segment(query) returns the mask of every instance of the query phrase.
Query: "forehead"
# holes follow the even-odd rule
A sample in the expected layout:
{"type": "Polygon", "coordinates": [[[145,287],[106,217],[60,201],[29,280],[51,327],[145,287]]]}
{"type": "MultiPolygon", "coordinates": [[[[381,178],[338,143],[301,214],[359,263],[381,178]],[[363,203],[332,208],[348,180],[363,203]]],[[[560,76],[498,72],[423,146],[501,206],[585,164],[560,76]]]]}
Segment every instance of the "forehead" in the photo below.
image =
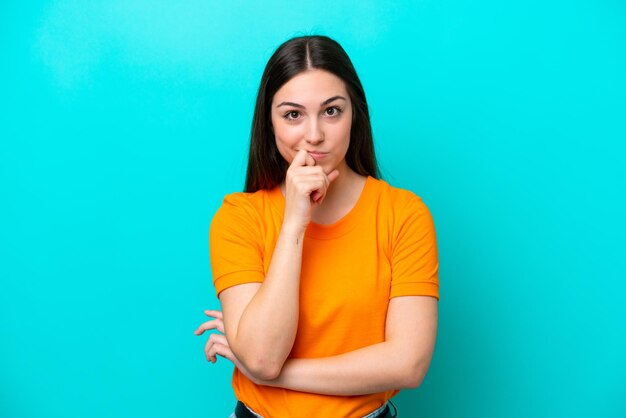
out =
{"type": "Polygon", "coordinates": [[[303,104],[310,102],[317,105],[328,98],[337,95],[341,95],[349,99],[345,84],[342,79],[333,74],[323,70],[310,70],[299,74],[291,79],[280,88],[275,94],[273,100],[273,106],[283,101],[288,101],[303,104]]]}

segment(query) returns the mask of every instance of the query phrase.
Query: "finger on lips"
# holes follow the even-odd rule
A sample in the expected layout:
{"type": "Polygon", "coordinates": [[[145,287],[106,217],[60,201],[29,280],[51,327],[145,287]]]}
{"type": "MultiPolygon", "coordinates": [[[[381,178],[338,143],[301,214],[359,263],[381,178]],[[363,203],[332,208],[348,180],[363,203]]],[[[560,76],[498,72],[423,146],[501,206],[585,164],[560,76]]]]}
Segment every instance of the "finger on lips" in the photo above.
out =
{"type": "Polygon", "coordinates": [[[291,163],[290,167],[297,166],[302,166],[311,165],[309,159],[313,159],[313,162],[315,162],[313,158],[304,150],[299,150],[294,157],[291,163]]]}
{"type": "Polygon", "coordinates": [[[306,153],[306,165],[309,166],[314,166],[316,165],[316,161],[310,154],[306,153]]]}

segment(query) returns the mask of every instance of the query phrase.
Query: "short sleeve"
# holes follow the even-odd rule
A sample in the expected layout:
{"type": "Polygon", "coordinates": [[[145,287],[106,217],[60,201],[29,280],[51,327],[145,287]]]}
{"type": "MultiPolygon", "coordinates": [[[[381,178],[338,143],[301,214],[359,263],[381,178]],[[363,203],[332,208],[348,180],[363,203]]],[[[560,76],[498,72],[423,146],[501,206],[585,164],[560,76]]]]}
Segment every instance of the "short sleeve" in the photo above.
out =
{"type": "Polygon", "coordinates": [[[239,284],[255,282],[263,282],[264,278],[262,237],[259,219],[252,204],[248,200],[244,193],[236,193],[227,196],[214,216],[210,226],[209,239],[210,257],[213,280],[217,295],[226,288],[239,284]]]}
{"type": "Polygon", "coordinates": [[[435,297],[439,300],[438,255],[434,222],[430,212],[427,207],[418,196],[409,192],[408,200],[399,211],[391,254],[392,279],[390,297],[423,295],[435,297]]]}

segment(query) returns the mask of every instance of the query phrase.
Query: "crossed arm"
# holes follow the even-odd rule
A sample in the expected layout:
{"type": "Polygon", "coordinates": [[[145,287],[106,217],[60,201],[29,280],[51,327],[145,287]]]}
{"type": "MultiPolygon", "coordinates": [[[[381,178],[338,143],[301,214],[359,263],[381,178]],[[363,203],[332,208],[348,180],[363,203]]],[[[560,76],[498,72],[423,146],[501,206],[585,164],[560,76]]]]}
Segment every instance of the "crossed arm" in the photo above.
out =
{"type": "MultiPolygon", "coordinates": [[[[220,296],[224,309],[224,318],[218,311],[209,311],[216,319],[202,324],[195,333],[200,334],[206,330],[216,328],[225,331],[225,335],[213,334],[207,343],[205,351],[210,361],[215,361],[217,354],[230,359],[240,371],[257,384],[272,386],[307,392],[331,395],[356,395],[379,392],[388,390],[419,387],[428,369],[435,345],[437,326],[437,300],[429,296],[404,296],[392,298],[388,308],[385,333],[385,341],[346,353],[330,357],[310,359],[286,359],[277,375],[268,378],[267,374],[252,372],[239,358],[250,354],[242,354],[232,349],[228,328],[223,321],[229,314],[227,307],[233,306],[237,299],[246,299],[260,287],[258,283],[235,286],[225,290],[220,296]]],[[[245,347],[238,348],[245,351],[245,347]]]]}

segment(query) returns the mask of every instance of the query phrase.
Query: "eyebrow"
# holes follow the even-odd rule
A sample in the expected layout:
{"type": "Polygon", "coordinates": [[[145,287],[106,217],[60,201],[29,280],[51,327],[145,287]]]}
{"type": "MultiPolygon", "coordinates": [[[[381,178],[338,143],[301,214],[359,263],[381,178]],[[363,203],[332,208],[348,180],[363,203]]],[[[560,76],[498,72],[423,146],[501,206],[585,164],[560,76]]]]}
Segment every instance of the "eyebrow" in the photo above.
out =
{"type": "MultiPolygon", "coordinates": [[[[320,107],[321,107],[330,103],[338,99],[347,100],[346,98],[340,95],[338,95],[330,98],[320,103],[320,107]]],[[[303,105],[292,102],[283,102],[276,106],[277,108],[283,106],[290,106],[298,108],[304,108],[304,106],[303,105]]]]}

